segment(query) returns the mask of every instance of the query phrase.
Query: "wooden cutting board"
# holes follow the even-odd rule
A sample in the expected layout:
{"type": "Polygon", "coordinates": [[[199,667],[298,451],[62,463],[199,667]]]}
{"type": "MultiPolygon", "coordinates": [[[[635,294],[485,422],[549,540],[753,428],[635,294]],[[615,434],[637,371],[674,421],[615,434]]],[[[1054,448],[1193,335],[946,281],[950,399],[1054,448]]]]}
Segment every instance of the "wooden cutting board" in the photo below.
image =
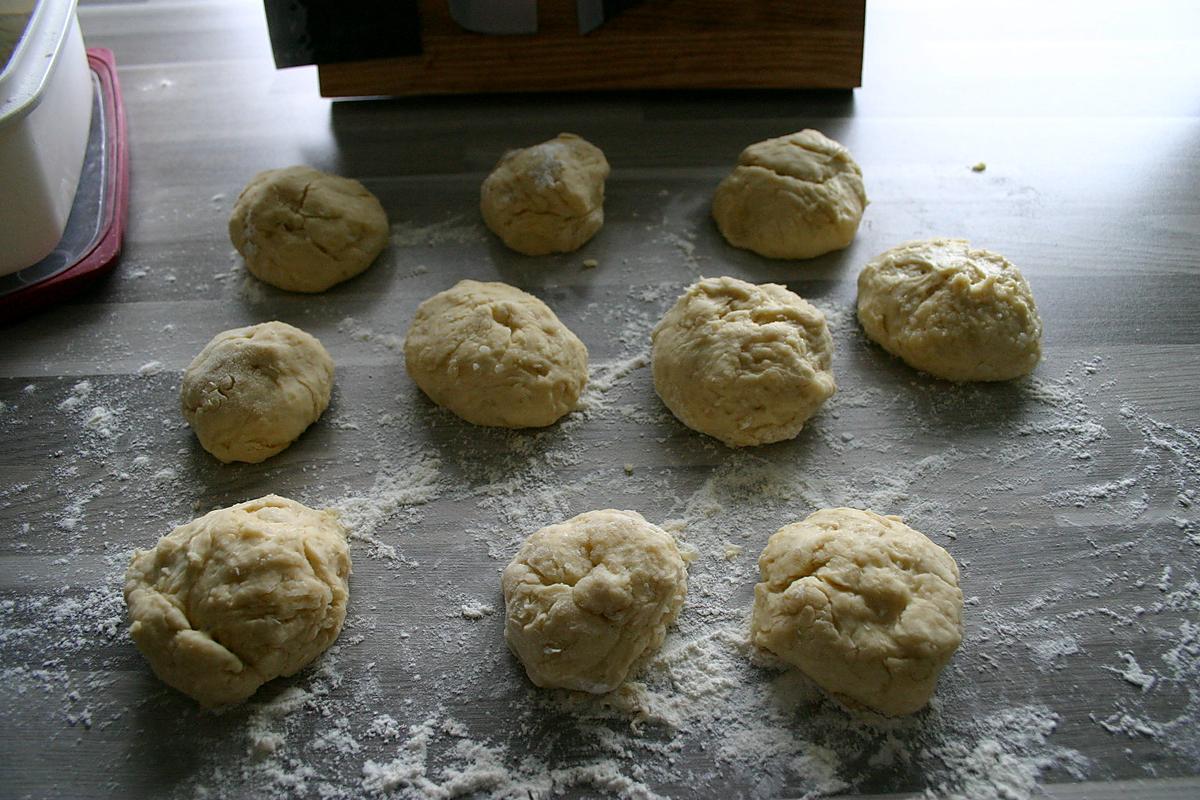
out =
{"type": "Polygon", "coordinates": [[[720,0],[648,0],[617,16],[586,36],[579,35],[574,1],[543,0],[539,4],[539,33],[508,37],[467,32],[451,18],[446,2],[421,0],[422,54],[413,56],[319,66],[321,95],[328,97],[496,92],[699,88],[853,88],[861,85],[865,0],[817,0],[803,3],[786,0],[753,0],[731,3],[720,0]]]}

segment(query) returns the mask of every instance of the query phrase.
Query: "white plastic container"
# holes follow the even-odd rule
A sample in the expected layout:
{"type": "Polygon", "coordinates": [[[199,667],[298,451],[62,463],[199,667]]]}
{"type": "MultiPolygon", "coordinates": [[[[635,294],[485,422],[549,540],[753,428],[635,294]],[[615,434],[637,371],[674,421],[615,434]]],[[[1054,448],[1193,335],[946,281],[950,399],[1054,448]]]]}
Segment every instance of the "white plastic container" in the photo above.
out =
{"type": "Polygon", "coordinates": [[[61,238],[71,210],[83,164],[92,113],[93,83],[76,14],[76,0],[0,0],[0,16],[11,24],[28,14],[24,31],[0,75],[0,276],[34,265],[52,251],[61,238]]]}

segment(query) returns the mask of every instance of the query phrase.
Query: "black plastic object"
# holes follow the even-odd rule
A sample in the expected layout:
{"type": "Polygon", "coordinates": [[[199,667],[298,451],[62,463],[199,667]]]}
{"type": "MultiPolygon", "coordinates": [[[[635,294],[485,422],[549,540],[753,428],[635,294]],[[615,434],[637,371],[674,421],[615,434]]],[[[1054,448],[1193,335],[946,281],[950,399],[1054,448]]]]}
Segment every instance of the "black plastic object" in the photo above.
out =
{"type": "Polygon", "coordinates": [[[325,64],[421,54],[420,20],[418,0],[270,0],[263,0],[275,63],[278,68],[317,64],[325,64]]]}

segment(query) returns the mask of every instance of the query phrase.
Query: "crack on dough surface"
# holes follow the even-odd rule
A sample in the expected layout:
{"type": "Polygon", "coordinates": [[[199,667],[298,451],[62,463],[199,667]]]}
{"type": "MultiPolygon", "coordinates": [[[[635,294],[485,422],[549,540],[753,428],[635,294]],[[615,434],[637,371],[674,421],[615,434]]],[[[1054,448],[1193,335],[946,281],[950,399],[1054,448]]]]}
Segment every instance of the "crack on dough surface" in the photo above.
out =
{"type": "Polygon", "coordinates": [[[634,512],[609,510],[589,512],[531,534],[505,570],[501,580],[506,604],[505,638],[535,684],[598,693],[609,692],[622,683],[634,663],[657,648],[682,607],[686,586],[686,567],[672,537],[634,512]]]}
{"type": "Polygon", "coordinates": [[[378,200],[360,182],[301,166],[259,172],[237,198],[229,223],[230,239],[244,258],[248,271],[259,279],[288,291],[320,292],[367,269],[385,247],[389,233],[387,216],[378,200]]]}
{"type": "Polygon", "coordinates": [[[703,279],[689,287],[652,331],[652,367],[655,389],[669,410],[686,426],[715,437],[730,446],[748,446],[785,440],[798,435],[805,423],[837,389],[832,373],[832,341],[823,314],[797,295],[776,284],[755,285],[729,277],[703,279]]]}
{"type": "Polygon", "coordinates": [[[334,373],[332,358],[315,337],[284,323],[275,321],[220,333],[210,341],[185,370],[179,391],[182,413],[204,448],[222,461],[259,462],[285,449],[322,415],[331,398],[334,373]]]}
{"type": "Polygon", "coordinates": [[[469,422],[481,425],[517,428],[549,426],[576,407],[587,380],[587,349],[542,301],[507,284],[463,281],[420,304],[404,343],[408,373],[427,396],[469,422]]]}
{"type": "Polygon", "coordinates": [[[511,249],[527,255],[541,255],[574,251],[593,237],[603,224],[604,185],[610,170],[603,153],[592,144],[573,134],[561,134],[554,139],[528,148],[507,152],[481,185],[480,209],[486,225],[511,249]]]}
{"type": "Polygon", "coordinates": [[[272,495],[210,513],[175,529],[150,550],[135,552],[125,576],[125,597],[132,622],[130,633],[159,678],[209,707],[241,702],[273,677],[291,675],[316,658],[336,638],[345,615],[350,567],[345,531],[332,511],[315,511],[293,501],[272,495]]]}
{"type": "Polygon", "coordinates": [[[725,239],[733,246],[748,249],[768,258],[807,259],[846,247],[853,239],[868,201],[860,169],[846,148],[814,130],[807,130],[753,144],[743,150],[732,172],[719,185],[713,197],[712,215],[725,239]]]}
{"type": "Polygon", "coordinates": [[[965,239],[940,239],[911,241],[894,247],[868,262],[858,277],[857,315],[868,337],[914,368],[943,379],[955,381],[1001,381],[1020,377],[1032,371],[1040,360],[1042,325],[1030,286],[1016,267],[998,254],[972,247],[965,239]]]}
{"type": "Polygon", "coordinates": [[[752,630],[754,642],[802,670],[826,690],[888,715],[908,714],[922,707],[932,694],[938,674],[961,641],[962,594],[957,585],[959,570],[947,552],[895,518],[855,509],[837,508],[817,511],[802,522],[783,527],[771,537],[760,559],[761,582],[756,586],[752,630]]]}

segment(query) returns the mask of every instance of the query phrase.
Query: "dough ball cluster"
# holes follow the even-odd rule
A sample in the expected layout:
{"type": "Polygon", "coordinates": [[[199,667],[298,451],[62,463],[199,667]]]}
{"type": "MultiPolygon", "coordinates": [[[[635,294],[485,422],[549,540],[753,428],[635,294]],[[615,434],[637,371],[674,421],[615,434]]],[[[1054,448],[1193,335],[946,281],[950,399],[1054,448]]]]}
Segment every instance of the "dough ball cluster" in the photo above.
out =
{"type": "Polygon", "coordinates": [[[316,511],[294,501],[273,495],[214,511],[173,530],[149,550],[136,551],[126,573],[124,593],[131,620],[130,635],[159,678],[207,707],[238,703],[250,697],[262,684],[279,676],[291,676],[315,659],[337,638],[345,617],[351,564],[344,530],[333,510],[316,511]]]}
{"type": "Polygon", "coordinates": [[[950,381],[999,381],[1023,376],[1032,371],[1039,361],[1042,325],[1029,285],[1018,269],[999,254],[971,247],[967,240],[939,238],[904,243],[871,260],[859,274],[857,307],[859,320],[869,337],[914,368],[950,381]]]}
{"type": "Polygon", "coordinates": [[[624,681],[635,662],[657,650],[682,607],[687,589],[686,567],[672,536],[632,511],[604,510],[588,512],[531,534],[501,575],[506,609],[505,637],[508,645],[521,662],[535,685],[599,693],[613,691],[624,681]]]}
{"type": "Polygon", "coordinates": [[[805,423],[837,389],[831,369],[833,344],[822,312],[779,284],[755,285],[730,277],[702,279],[687,289],[654,329],[652,336],[652,368],[655,388],[667,407],[688,427],[714,437],[731,446],[757,445],[795,438],[805,423]]]}
{"type": "Polygon", "coordinates": [[[509,248],[527,255],[573,252],[588,241],[602,227],[605,183],[610,167],[602,151],[582,138],[570,133],[562,133],[553,139],[534,146],[508,152],[500,161],[481,187],[481,211],[487,225],[509,248]]]}
{"type": "Polygon", "coordinates": [[[358,181],[321,172],[305,165],[258,172],[237,198],[228,227],[233,245],[244,258],[247,269],[259,279],[284,290],[313,293],[327,289],[366,270],[387,244],[389,232],[387,216],[377,198],[358,181]]]}
{"type": "Polygon", "coordinates": [[[407,372],[427,396],[464,419],[478,425],[517,428],[549,426],[574,409],[587,381],[587,348],[541,300],[508,284],[465,280],[421,303],[404,342],[407,372]]]}
{"type": "Polygon", "coordinates": [[[714,195],[712,212],[719,229],[730,244],[770,258],[807,259],[846,247],[853,240],[868,202],[860,168],[846,148],[815,130],[806,130],[750,145],[742,152],[732,173],[721,182],[714,195]]]}
{"type": "Polygon", "coordinates": [[[752,641],[795,666],[828,691],[888,715],[909,714],[923,707],[932,695],[939,674],[962,639],[961,615],[963,602],[957,565],[946,551],[895,517],[849,508],[820,509],[801,522],[785,526],[772,535],[759,560],[761,582],[756,586],[752,625],[752,641]]]}
{"type": "Polygon", "coordinates": [[[181,387],[182,413],[205,449],[223,462],[239,461],[257,463],[284,450],[319,418],[330,402],[335,368],[329,353],[314,336],[285,323],[274,321],[218,333],[184,371],[181,387]]]}
{"type": "MultiPolygon", "coordinates": [[[[160,679],[209,707],[242,702],[267,681],[296,673],[332,645],[345,620],[351,565],[345,530],[333,510],[317,511],[286,498],[270,495],[204,515],[172,531],[149,550],[135,552],[124,578],[131,636],[160,679]]],[[[911,714],[929,702],[941,671],[961,642],[963,601],[955,559],[899,518],[850,508],[830,508],[775,531],[761,554],[750,633],[752,642],[798,668],[835,696],[889,715],[911,714]]],[[[659,648],[686,601],[688,570],[674,538],[635,511],[590,511],[530,534],[502,573],[506,642],[535,685],[601,694],[615,690],[659,648]]],[[[684,425],[736,447],[790,440],[835,392],[830,334],[823,313],[784,286],[721,277],[698,280],[682,294],[652,332],[652,380],[665,405],[684,425]]],[[[473,424],[513,428],[549,426],[577,407],[588,378],[588,350],[542,300],[505,283],[465,280],[419,304],[403,348],[408,373],[430,399],[473,424]]],[[[952,380],[1001,380],[1029,373],[1040,358],[1041,323],[1027,282],[1007,260],[955,238],[904,243],[869,262],[859,275],[858,315],[868,336],[918,369],[952,380]]],[[[221,332],[209,342],[183,373],[182,411],[204,448],[222,461],[260,462],[286,448],[329,407],[334,362],[316,337],[278,321],[221,332]]],[[[366,269],[387,243],[388,221],[379,201],[358,182],[298,165],[257,174],[237,199],[228,231],[252,274],[283,289],[317,293],[366,269]]],[[[849,245],[868,202],[860,169],[845,147],[813,130],[805,131],[748,146],[714,195],[712,214],[728,242],[771,258],[811,258],[849,245]]],[[[549,141],[506,154],[481,186],[481,211],[488,226],[512,249],[531,255],[574,251],[601,229],[608,164],[600,149],[566,132],[549,141]]]]}

